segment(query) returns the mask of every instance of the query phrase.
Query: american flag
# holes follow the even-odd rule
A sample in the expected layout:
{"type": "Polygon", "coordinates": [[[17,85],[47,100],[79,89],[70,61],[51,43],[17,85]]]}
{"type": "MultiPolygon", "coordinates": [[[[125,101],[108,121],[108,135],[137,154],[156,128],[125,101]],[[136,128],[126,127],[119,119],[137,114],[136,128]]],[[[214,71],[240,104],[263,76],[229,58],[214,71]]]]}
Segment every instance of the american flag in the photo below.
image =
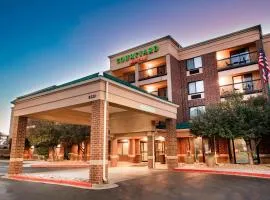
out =
{"type": "Polygon", "coordinates": [[[268,83],[270,76],[270,69],[269,65],[267,61],[267,59],[263,50],[261,49],[259,53],[258,62],[259,67],[262,72],[262,75],[265,83],[268,83]]]}

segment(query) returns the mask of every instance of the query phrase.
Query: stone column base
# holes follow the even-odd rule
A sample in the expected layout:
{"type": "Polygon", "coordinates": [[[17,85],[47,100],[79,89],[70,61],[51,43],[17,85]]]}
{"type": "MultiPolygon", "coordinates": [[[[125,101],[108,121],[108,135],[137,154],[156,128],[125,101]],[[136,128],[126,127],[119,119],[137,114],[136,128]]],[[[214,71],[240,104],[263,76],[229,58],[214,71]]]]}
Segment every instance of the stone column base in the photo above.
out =
{"type": "Polygon", "coordinates": [[[110,167],[117,167],[118,159],[119,161],[119,156],[117,155],[111,155],[110,158],[110,167]]]}
{"type": "Polygon", "coordinates": [[[23,170],[23,161],[10,161],[9,163],[8,174],[10,175],[17,174],[21,174],[23,170]]]}
{"type": "MultiPolygon", "coordinates": [[[[103,179],[103,165],[90,165],[90,172],[89,179],[90,183],[95,184],[99,184],[108,183],[104,180],[103,179]]],[[[106,177],[108,177],[108,164],[106,164],[106,170],[105,174],[106,172],[106,177]]]]}
{"type": "Polygon", "coordinates": [[[149,169],[153,169],[153,158],[148,158],[148,167],[149,169]]]}
{"type": "Polygon", "coordinates": [[[140,163],[141,161],[141,155],[135,155],[134,162],[135,163],[140,163]]]}
{"type": "Polygon", "coordinates": [[[168,157],[168,155],[166,159],[168,170],[173,170],[173,169],[178,167],[178,161],[177,156],[174,156],[168,157]]]}

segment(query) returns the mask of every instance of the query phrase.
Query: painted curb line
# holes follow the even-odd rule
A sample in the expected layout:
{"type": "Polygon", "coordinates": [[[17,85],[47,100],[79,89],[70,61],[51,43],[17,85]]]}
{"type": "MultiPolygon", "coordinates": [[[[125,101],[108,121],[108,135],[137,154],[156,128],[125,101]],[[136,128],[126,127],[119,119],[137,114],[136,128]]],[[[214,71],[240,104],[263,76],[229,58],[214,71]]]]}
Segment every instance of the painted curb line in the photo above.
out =
{"type": "Polygon", "coordinates": [[[35,165],[30,165],[30,167],[35,168],[86,168],[90,166],[91,165],[49,165],[37,164],[33,164],[35,165]]]}
{"type": "Polygon", "coordinates": [[[62,186],[67,186],[79,188],[86,189],[92,189],[92,184],[90,183],[81,181],[67,180],[56,179],[44,178],[30,176],[16,175],[10,175],[10,176],[2,177],[7,179],[20,181],[35,182],[49,184],[61,185],[62,186]]]}
{"type": "Polygon", "coordinates": [[[176,172],[189,172],[206,173],[214,174],[231,175],[239,176],[252,177],[261,178],[270,179],[270,174],[257,173],[249,172],[243,172],[227,171],[219,171],[215,170],[199,169],[182,169],[176,168],[172,170],[176,172]]]}

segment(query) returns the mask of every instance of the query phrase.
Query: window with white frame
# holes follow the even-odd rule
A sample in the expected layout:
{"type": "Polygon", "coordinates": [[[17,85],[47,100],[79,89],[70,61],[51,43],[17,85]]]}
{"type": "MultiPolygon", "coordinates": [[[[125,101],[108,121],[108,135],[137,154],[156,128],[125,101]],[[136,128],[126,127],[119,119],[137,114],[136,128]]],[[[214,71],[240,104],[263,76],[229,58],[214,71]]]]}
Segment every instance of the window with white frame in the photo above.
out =
{"type": "Polygon", "coordinates": [[[189,110],[190,119],[192,119],[196,117],[205,112],[205,106],[199,106],[195,107],[190,107],[189,110]]]}
{"type": "Polygon", "coordinates": [[[197,69],[202,67],[202,59],[200,55],[199,57],[197,57],[190,59],[187,60],[187,70],[189,71],[197,69]]]}
{"type": "Polygon", "coordinates": [[[204,83],[201,79],[200,81],[197,81],[188,83],[188,89],[189,95],[195,94],[199,94],[204,92],[204,83]]]}

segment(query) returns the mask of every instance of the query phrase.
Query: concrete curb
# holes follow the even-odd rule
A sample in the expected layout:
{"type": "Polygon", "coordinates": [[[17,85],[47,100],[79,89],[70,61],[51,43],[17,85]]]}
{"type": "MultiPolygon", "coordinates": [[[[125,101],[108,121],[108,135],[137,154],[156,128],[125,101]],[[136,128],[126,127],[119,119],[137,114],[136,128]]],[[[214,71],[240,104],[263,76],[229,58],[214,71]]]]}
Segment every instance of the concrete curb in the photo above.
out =
{"type": "Polygon", "coordinates": [[[257,173],[251,172],[245,172],[227,171],[217,170],[199,169],[184,169],[176,168],[172,171],[179,172],[187,172],[204,173],[217,174],[228,175],[243,176],[248,177],[252,177],[261,178],[270,179],[270,174],[257,173]]]}
{"type": "Polygon", "coordinates": [[[88,182],[79,181],[69,180],[63,180],[55,179],[45,178],[29,176],[19,175],[10,175],[5,177],[3,177],[12,180],[23,181],[34,182],[50,184],[60,185],[64,186],[68,186],[85,189],[92,189],[92,184],[88,182]]]}
{"type": "Polygon", "coordinates": [[[30,165],[30,167],[35,168],[86,168],[90,166],[91,165],[75,165],[77,164],[73,165],[63,165],[55,164],[51,164],[45,165],[47,164],[32,164],[34,165],[30,165]]]}

